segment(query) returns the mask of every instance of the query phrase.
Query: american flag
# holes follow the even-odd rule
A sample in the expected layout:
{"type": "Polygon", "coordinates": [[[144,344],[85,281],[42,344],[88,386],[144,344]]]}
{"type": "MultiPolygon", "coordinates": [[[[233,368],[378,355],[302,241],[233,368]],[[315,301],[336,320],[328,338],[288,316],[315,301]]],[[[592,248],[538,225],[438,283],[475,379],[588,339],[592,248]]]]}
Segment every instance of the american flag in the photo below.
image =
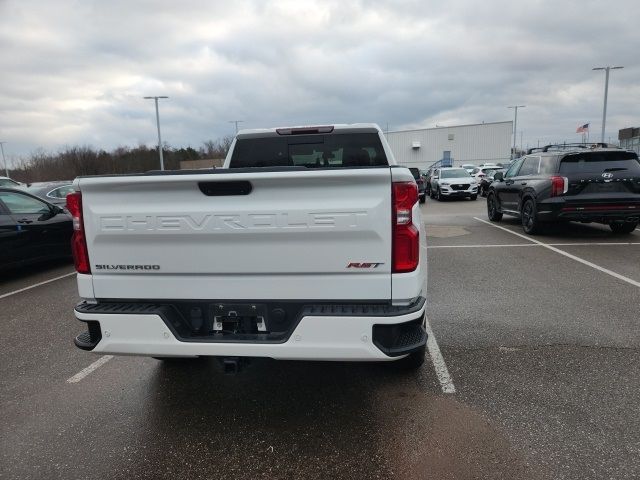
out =
{"type": "Polygon", "coordinates": [[[589,128],[589,123],[582,125],[577,128],[576,133],[584,133],[588,132],[589,128]]]}

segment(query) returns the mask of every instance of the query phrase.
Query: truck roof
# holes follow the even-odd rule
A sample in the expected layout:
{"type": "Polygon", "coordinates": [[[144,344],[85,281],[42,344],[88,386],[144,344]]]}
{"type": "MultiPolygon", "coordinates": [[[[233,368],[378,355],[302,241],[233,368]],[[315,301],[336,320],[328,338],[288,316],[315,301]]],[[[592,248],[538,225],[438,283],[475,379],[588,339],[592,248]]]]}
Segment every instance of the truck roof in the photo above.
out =
{"type": "Polygon", "coordinates": [[[300,134],[320,134],[343,133],[377,133],[382,131],[376,123],[355,123],[353,124],[315,125],[293,126],[268,128],[254,129],[244,129],[239,131],[236,136],[238,138],[261,138],[273,136],[300,134]]]}

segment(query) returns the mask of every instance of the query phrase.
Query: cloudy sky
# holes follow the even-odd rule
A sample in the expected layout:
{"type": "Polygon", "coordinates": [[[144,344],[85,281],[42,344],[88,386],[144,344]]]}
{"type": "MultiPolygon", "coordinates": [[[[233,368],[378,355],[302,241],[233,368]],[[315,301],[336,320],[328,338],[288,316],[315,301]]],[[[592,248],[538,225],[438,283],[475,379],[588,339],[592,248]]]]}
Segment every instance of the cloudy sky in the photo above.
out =
{"type": "Polygon", "coordinates": [[[604,73],[590,71],[596,65],[625,65],[625,70],[612,71],[606,136],[615,139],[619,128],[640,125],[640,10],[634,0],[556,1],[396,0],[325,1],[109,0],[0,0],[0,138],[10,159],[40,148],[55,150],[64,145],[86,144],[101,148],[157,142],[153,102],[140,98],[146,95],[169,95],[161,104],[162,139],[173,146],[195,146],[235,131],[229,120],[244,120],[243,127],[362,122],[376,122],[389,130],[509,120],[513,112],[506,105],[525,104],[518,121],[525,145],[548,141],[577,140],[576,126],[591,121],[592,138],[600,136],[604,73]]]}

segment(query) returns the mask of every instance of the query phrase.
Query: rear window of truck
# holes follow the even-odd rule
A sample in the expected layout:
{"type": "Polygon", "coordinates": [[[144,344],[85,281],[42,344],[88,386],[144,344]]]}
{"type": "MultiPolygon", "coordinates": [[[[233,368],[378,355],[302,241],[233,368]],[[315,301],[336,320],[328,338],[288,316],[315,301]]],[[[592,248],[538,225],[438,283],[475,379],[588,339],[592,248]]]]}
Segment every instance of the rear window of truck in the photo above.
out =
{"type": "Polygon", "coordinates": [[[575,174],[584,173],[598,173],[620,171],[626,171],[634,175],[640,175],[640,163],[636,154],[632,152],[587,152],[578,154],[568,155],[561,160],[559,169],[559,173],[575,174]]]}
{"type": "Polygon", "coordinates": [[[294,166],[301,166],[309,168],[340,168],[386,166],[388,162],[378,134],[374,133],[347,133],[343,134],[277,136],[260,138],[241,138],[237,140],[230,162],[229,167],[235,168],[294,166]]]}

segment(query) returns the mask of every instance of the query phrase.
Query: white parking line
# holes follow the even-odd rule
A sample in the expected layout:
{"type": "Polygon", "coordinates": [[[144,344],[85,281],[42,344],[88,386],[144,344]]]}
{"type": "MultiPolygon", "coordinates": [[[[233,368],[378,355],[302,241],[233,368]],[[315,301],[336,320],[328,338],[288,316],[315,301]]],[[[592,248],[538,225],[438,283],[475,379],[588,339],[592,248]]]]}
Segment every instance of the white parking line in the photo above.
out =
{"type": "Polygon", "coordinates": [[[484,248],[515,247],[539,247],[544,245],[549,246],[619,246],[640,245],[640,242],[575,242],[573,243],[561,243],[539,244],[535,243],[523,244],[492,244],[484,245],[480,244],[468,245],[449,245],[427,246],[428,249],[462,248],[484,248]]]}
{"type": "Polygon", "coordinates": [[[477,217],[472,217],[476,220],[507,232],[522,238],[574,260],[618,279],[640,288],[640,282],[634,280],[617,273],[581,258],[547,244],[508,229],[477,217]]]}
{"type": "Polygon", "coordinates": [[[427,341],[427,346],[434,368],[437,377],[443,393],[456,393],[456,390],[437,342],[430,325],[428,318],[425,317],[425,329],[428,336],[427,341]]]}
{"type": "Polygon", "coordinates": [[[537,245],[528,243],[530,244],[500,244],[478,245],[479,244],[471,245],[445,245],[431,246],[427,246],[428,249],[433,249],[456,248],[491,248],[506,247],[504,248],[513,247],[536,247],[537,245]]]}
{"type": "Polygon", "coordinates": [[[104,355],[94,362],[73,376],[66,380],[69,383],[77,383],[79,382],[94,371],[106,363],[114,357],[111,355],[104,355]]]}
{"type": "Polygon", "coordinates": [[[32,285],[24,288],[20,289],[4,294],[0,295],[0,299],[1,299],[32,289],[42,285],[46,284],[68,277],[76,274],[76,271],[63,275],[41,282],[32,285]]]}

